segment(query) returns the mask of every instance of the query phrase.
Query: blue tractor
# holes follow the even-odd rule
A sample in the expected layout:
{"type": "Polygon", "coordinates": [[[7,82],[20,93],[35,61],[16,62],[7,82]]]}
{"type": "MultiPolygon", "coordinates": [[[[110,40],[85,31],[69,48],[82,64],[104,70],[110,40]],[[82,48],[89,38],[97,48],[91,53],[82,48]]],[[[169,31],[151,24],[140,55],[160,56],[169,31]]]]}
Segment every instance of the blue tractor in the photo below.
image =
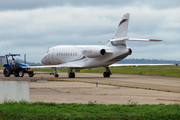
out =
{"type": "Polygon", "coordinates": [[[13,63],[13,66],[11,61],[10,64],[8,59],[11,55],[12,59],[13,60],[15,56],[20,56],[20,54],[7,54],[5,55],[7,63],[8,64],[4,64],[3,67],[5,67],[3,73],[5,77],[8,77],[12,74],[14,74],[15,77],[23,77],[25,72],[26,73],[30,76],[28,77],[32,77],[34,76],[34,72],[32,71],[28,68],[27,67],[31,67],[27,64],[23,63],[18,63],[16,60],[14,65],[13,63]],[[26,67],[27,68],[24,68],[22,67],[26,67]]]}

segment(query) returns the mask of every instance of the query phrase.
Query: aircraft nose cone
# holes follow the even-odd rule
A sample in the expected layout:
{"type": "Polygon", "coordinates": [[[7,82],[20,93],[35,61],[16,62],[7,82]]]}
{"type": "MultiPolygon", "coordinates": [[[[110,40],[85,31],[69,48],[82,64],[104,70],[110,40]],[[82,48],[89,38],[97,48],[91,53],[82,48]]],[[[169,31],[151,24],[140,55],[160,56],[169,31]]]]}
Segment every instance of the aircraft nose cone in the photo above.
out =
{"type": "Polygon", "coordinates": [[[41,61],[42,64],[46,64],[46,58],[47,60],[46,56],[44,56],[41,61]]]}

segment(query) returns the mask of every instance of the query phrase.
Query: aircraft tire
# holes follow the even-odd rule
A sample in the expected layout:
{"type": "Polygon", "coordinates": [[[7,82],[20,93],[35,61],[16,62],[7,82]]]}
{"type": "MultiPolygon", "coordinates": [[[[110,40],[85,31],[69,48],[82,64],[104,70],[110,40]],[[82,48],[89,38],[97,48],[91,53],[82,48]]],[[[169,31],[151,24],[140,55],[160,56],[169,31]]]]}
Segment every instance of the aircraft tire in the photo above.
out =
{"type": "Polygon", "coordinates": [[[54,75],[55,77],[59,77],[59,75],[57,74],[54,75]]]}
{"type": "Polygon", "coordinates": [[[71,72],[70,72],[68,76],[70,78],[74,77],[73,76],[71,72]]]}
{"type": "Polygon", "coordinates": [[[69,73],[68,78],[71,78],[71,73],[69,73]]]}
{"type": "Polygon", "coordinates": [[[106,77],[109,78],[110,76],[110,72],[104,72],[103,75],[105,79],[106,77]]]}
{"type": "Polygon", "coordinates": [[[106,77],[110,78],[108,77],[110,77],[110,72],[106,72],[106,77]]]}
{"type": "Polygon", "coordinates": [[[72,78],[75,78],[75,73],[73,71],[72,75],[72,78]]]}
{"type": "Polygon", "coordinates": [[[105,71],[103,74],[104,78],[108,77],[105,75],[107,75],[105,71]]]}
{"type": "Polygon", "coordinates": [[[74,72],[70,72],[68,76],[70,78],[75,78],[75,73],[74,72]]]}
{"type": "Polygon", "coordinates": [[[9,77],[11,75],[11,71],[10,68],[5,68],[3,72],[3,73],[5,77],[9,77]]]}

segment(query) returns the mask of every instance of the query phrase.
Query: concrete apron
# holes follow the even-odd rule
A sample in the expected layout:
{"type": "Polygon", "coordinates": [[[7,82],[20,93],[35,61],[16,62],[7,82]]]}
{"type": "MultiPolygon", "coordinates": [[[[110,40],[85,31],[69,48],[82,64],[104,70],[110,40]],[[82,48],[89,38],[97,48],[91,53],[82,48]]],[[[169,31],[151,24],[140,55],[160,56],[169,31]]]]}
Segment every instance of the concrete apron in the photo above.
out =
{"type": "Polygon", "coordinates": [[[16,102],[22,101],[22,100],[30,102],[29,101],[29,81],[16,81],[4,80],[0,80],[0,103],[3,103],[5,101],[18,101],[16,102]]]}

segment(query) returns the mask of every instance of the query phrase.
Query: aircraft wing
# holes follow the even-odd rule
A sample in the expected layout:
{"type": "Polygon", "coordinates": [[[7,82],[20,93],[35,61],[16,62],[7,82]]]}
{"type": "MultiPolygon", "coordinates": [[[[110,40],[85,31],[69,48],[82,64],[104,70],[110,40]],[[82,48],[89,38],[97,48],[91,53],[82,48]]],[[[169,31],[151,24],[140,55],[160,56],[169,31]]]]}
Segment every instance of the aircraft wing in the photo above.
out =
{"type": "Polygon", "coordinates": [[[67,63],[65,63],[57,65],[47,65],[37,66],[23,67],[24,68],[30,68],[34,69],[47,68],[80,68],[83,66],[76,64],[75,64],[71,62],[67,63]]]}
{"type": "Polygon", "coordinates": [[[155,66],[168,65],[175,65],[173,64],[113,64],[108,67],[112,67],[125,66],[155,66]]]}

